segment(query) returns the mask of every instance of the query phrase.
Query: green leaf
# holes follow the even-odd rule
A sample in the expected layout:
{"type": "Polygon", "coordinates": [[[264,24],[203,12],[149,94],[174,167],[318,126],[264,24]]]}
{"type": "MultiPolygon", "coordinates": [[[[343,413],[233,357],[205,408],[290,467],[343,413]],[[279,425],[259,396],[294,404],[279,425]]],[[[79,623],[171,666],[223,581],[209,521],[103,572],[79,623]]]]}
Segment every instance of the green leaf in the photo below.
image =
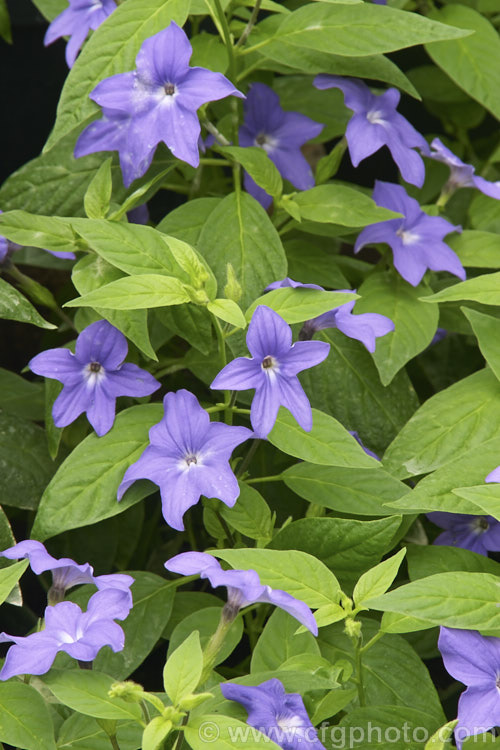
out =
{"type": "Polygon", "coordinates": [[[496,233],[484,231],[465,230],[460,234],[452,234],[446,243],[456,252],[463,266],[467,267],[486,268],[500,268],[500,236],[496,233]]]}
{"type": "Polygon", "coordinates": [[[500,319],[492,316],[481,313],[472,309],[464,308],[460,308],[469,321],[476,336],[480,350],[496,377],[500,380],[500,353],[496,344],[500,334],[500,319]]]}
{"type": "MultiPolygon", "coordinates": [[[[150,341],[148,327],[148,314],[146,310],[123,311],[111,310],[104,308],[96,308],[96,316],[104,318],[121,331],[125,336],[131,340],[146,357],[157,361],[157,357],[150,341]]],[[[123,277],[123,273],[99,257],[89,254],[76,263],[72,272],[72,281],[79,294],[84,295],[93,291],[112,281],[123,277]]]]}
{"type": "Polygon", "coordinates": [[[132,407],[119,413],[110,432],[100,438],[93,434],[84,439],[72,452],[60,467],[43,494],[32,531],[32,537],[43,541],[50,537],[68,530],[91,524],[122,512],[150,493],[152,485],[141,482],[135,484],[119,504],[116,500],[116,492],[127,468],[138,459],[148,444],[148,433],[151,426],[159,421],[163,415],[162,404],[149,404],[132,407]]]}
{"type": "Polygon", "coordinates": [[[209,302],[207,308],[212,314],[224,321],[238,328],[245,329],[247,324],[245,317],[241,309],[236,302],[230,299],[216,299],[209,302]]]}
{"type": "MultiPolygon", "coordinates": [[[[0,604],[7,600],[13,589],[28,566],[29,561],[23,560],[1,569],[0,572],[0,604]]],[[[0,717],[0,727],[1,725],[1,715],[0,717]]]]}
{"type": "Polygon", "coordinates": [[[368,571],[361,576],[354,589],[353,596],[356,607],[361,606],[367,600],[384,594],[392,584],[398,572],[399,568],[406,553],[406,547],[397,552],[397,553],[368,571]]]}
{"type": "Polygon", "coordinates": [[[461,571],[441,573],[411,582],[385,594],[366,601],[366,606],[376,610],[393,612],[412,616],[416,613],[435,625],[443,625],[449,627],[478,630],[486,630],[492,634],[500,635],[500,613],[497,605],[499,585],[497,577],[483,573],[474,573],[461,571]]]}
{"type": "Polygon", "coordinates": [[[34,383],[6,369],[0,368],[0,409],[5,412],[19,417],[39,421],[44,419],[44,405],[43,386],[39,383],[34,383]]]}
{"type": "Polygon", "coordinates": [[[272,538],[273,524],[271,512],[266,502],[258,491],[244,482],[239,482],[240,494],[234,507],[230,508],[221,502],[218,511],[223,518],[237,531],[252,539],[262,540],[266,543],[272,538]]]}
{"type": "Polygon", "coordinates": [[[174,705],[178,705],[182,698],[194,692],[198,685],[203,670],[203,655],[200,644],[199,631],[194,631],[167,659],[163,672],[163,682],[165,691],[174,705]]]}
{"type": "Polygon", "coordinates": [[[199,236],[198,245],[203,251],[203,256],[209,264],[213,271],[220,289],[224,288],[227,278],[227,264],[231,262],[237,279],[243,290],[241,305],[244,309],[271,283],[286,276],[287,267],[285,254],[278,234],[264,209],[247,193],[230,193],[217,205],[204,225],[199,236]]]}
{"type": "Polygon", "coordinates": [[[7,43],[12,43],[12,37],[10,20],[9,13],[6,2],[6,0],[0,0],[0,35],[7,43]]]}
{"type": "Polygon", "coordinates": [[[218,750],[237,750],[241,747],[245,750],[260,750],[264,744],[272,750],[279,750],[279,746],[255,729],[249,732],[248,725],[239,720],[218,714],[197,716],[191,716],[189,722],[184,731],[185,738],[193,750],[206,750],[214,747],[215,742],[218,750]]]}
{"type": "Polygon", "coordinates": [[[486,18],[472,8],[454,4],[431,13],[432,18],[453,27],[475,31],[474,35],[441,43],[436,43],[426,46],[426,50],[437,65],[445,71],[455,83],[498,118],[500,114],[500,70],[490,62],[500,57],[500,41],[496,30],[486,18]]]}
{"type": "Polygon", "coordinates": [[[438,720],[435,712],[430,715],[427,711],[417,710],[412,707],[397,705],[375,705],[355,709],[346,714],[339,723],[339,731],[352,736],[366,738],[366,741],[358,745],[359,750],[373,750],[377,748],[390,746],[394,750],[422,750],[424,741],[446,720],[442,711],[438,720]]]}
{"type": "Polygon", "coordinates": [[[500,395],[498,389],[498,381],[490,370],[486,369],[475,373],[432,396],[418,410],[388,448],[384,458],[384,466],[393,474],[401,478],[428,473],[455,459],[459,459],[472,449],[500,437],[500,395]]]}
{"type": "Polygon", "coordinates": [[[84,206],[86,215],[92,219],[96,219],[105,218],[109,210],[112,191],[111,157],[103,162],[92,179],[88,187],[84,197],[84,206]]]}
{"type": "Polygon", "coordinates": [[[52,719],[45,701],[36,689],[22,682],[9,680],[10,681],[0,683],[0,737],[2,741],[24,750],[55,750],[54,731],[52,719]]]}
{"type": "MultiPolygon", "coordinates": [[[[77,713],[73,713],[62,725],[58,734],[58,750],[109,750],[110,746],[109,737],[99,725],[94,718],[77,713]]],[[[121,750],[136,750],[141,744],[142,727],[135,721],[125,721],[117,723],[117,741],[121,750]]]]}
{"type": "Polygon", "coordinates": [[[211,215],[217,206],[221,203],[222,199],[213,197],[205,197],[191,200],[181,205],[169,212],[157,226],[157,230],[176,237],[195,246],[199,246],[199,239],[202,229],[209,220],[211,221],[211,215]]]}
{"type": "MultiPolygon", "coordinates": [[[[476,506],[478,514],[485,513],[483,514],[491,515],[500,520],[500,487],[496,482],[489,484],[483,484],[476,486],[459,487],[451,490],[454,495],[459,498],[463,498],[468,504],[472,503],[476,506]]],[[[490,464],[498,463],[497,459],[490,464]]]]}
{"type": "Polygon", "coordinates": [[[484,555],[476,553],[466,549],[441,545],[411,545],[408,550],[407,560],[410,579],[414,580],[422,578],[438,573],[454,571],[483,572],[498,576],[500,572],[500,564],[484,555]]]}
{"type": "MultiPolygon", "coordinates": [[[[348,227],[361,227],[401,216],[399,213],[377,206],[371,198],[358,190],[339,184],[329,184],[315,187],[295,194],[294,201],[299,206],[301,217],[308,220],[323,223],[330,223],[348,227]]],[[[286,204],[282,205],[286,209],[286,204]]]]}
{"type": "Polygon", "coordinates": [[[185,284],[175,277],[170,277],[157,274],[142,274],[137,276],[120,278],[81,297],[66,303],[65,307],[104,307],[114,310],[129,310],[146,309],[181,304],[189,301],[190,297],[186,290],[185,284]]]}
{"type": "Polygon", "coordinates": [[[265,150],[259,147],[249,147],[228,146],[224,147],[218,147],[218,150],[230,159],[235,161],[242,165],[256,183],[267,193],[275,199],[279,198],[283,190],[283,184],[281,176],[277,168],[268,156],[265,150]]]}
{"type": "Polygon", "coordinates": [[[31,246],[54,251],[73,252],[80,249],[77,237],[70,226],[56,217],[43,216],[31,214],[21,210],[14,210],[0,214],[0,229],[3,235],[12,241],[24,246],[31,246]]]}
{"type": "MultiPolygon", "coordinates": [[[[206,649],[208,642],[214,634],[220,622],[222,610],[221,606],[210,606],[194,612],[185,617],[175,628],[172,633],[169,644],[169,653],[183,643],[188,636],[195,630],[199,632],[202,649],[206,649]]],[[[237,617],[226,634],[224,642],[215,659],[215,665],[223,662],[234,650],[243,636],[243,622],[242,617],[237,617]]],[[[223,603],[219,600],[220,605],[223,603]]]]}
{"type": "Polygon", "coordinates": [[[368,468],[377,466],[376,460],[366,454],[354,437],[334,418],[316,409],[313,409],[313,429],[309,432],[305,432],[298,424],[288,410],[281,407],[275,425],[268,438],[271,443],[285,453],[309,462],[315,464],[356,468],[368,468]]]}
{"type": "Polygon", "coordinates": [[[376,349],[372,356],[379,373],[383,385],[388,385],[397,373],[404,365],[428,346],[432,340],[438,324],[439,308],[426,305],[418,299],[431,289],[423,283],[416,287],[411,286],[396,273],[388,272],[373,274],[358,289],[361,299],[356,305],[355,313],[377,313],[387,316],[395,325],[396,330],[376,339],[376,349]]]}
{"type": "Polygon", "coordinates": [[[325,291],[301,287],[296,288],[288,287],[282,287],[268,292],[254,301],[245,313],[247,320],[250,320],[257,306],[266,305],[279,314],[287,323],[291,324],[306,321],[331,310],[358,297],[356,293],[325,291]]]}
{"type": "Polygon", "coordinates": [[[0,318],[28,323],[32,324],[38,327],[48,329],[54,329],[57,327],[50,323],[43,318],[26,298],[17,289],[0,278],[0,318]]]}
{"type": "Polygon", "coordinates": [[[272,54],[274,40],[283,41],[294,47],[305,48],[351,57],[356,57],[388,52],[419,44],[441,40],[456,39],[468,35],[466,31],[445,25],[418,15],[386,7],[375,7],[364,4],[348,5],[319,3],[300,8],[289,16],[285,16],[275,35],[267,39],[245,49],[244,53],[259,49],[266,55],[272,54]]]}
{"type": "MultiPolygon", "coordinates": [[[[391,516],[396,512],[385,504],[390,500],[397,500],[409,492],[409,488],[394,478],[382,469],[359,469],[325,466],[308,463],[299,463],[286,469],[282,476],[286,485],[300,496],[315,504],[343,513],[347,513],[358,516],[391,516]]],[[[397,513],[401,512],[398,508],[397,513]]]]}
{"type": "Polygon", "coordinates": [[[315,637],[308,631],[296,635],[298,621],[282,609],[276,609],[267,622],[261,634],[253,651],[251,662],[251,673],[276,670],[292,657],[306,654],[310,656],[320,656],[320,651],[315,637]]]}
{"type": "Polygon", "coordinates": [[[157,716],[151,720],[144,731],[142,739],[142,750],[157,750],[162,747],[163,742],[170,732],[173,726],[172,721],[162,716],[157,716]]]}
{"type": "Polygon", "coordinates": [[[223,549],[209,552],[215,556],[221,558],[237,569],[251,569],[257,572],[263,584],[286,591],[297,598],[303,600],[310,607],[315,608],[337,601],[339,590],[339,585],[337,580],[324,564],[311,555],[299,551],[291,550],[286,551],[265,549],[223,549]]]}
{"type": "Polygon", "coordinates": [[[426,743],[424,750],[446,750],[446,747],[449,747],[453,735],[453,731],[459,719],[454,719],[441,727],[426,743]]]}
{"type": "MultiPolygon", "coordinates": [[[[286,110],[299,112],[324,125],[323,130],[312,142],[319,142],[323,143],[337,137],[344,135],[347,124],[350,118],[350,113],[343,105],[343,94],[337,89],[321,90],[314,88],[312,75],[285,75],[274,78],[273,87],[280,97],[280,105],[286,110]]],[[[294,54],[297,48],[289,49],[288,65],[296,65],[294,54]]],[[[318,184],[318,173],[316,168],[316,183],[318,184]]],[[[346,145],[342,148],[345,152],[346,145]]]]}
{"type": "Polygon", "coordinates": [[[334,289],[343,289],[349,287],[349,283],[337,264],[337,257],[332,253],[326,251],[320,247],[315,247],[312,243],[312,237],[308,237],[307,251],[303,239],[293,239],[285,241],[285,249],[288,261],[288,270],[290,277],[303,283],[315,283],[320,278],[324,286],[334,289]]]}
{"type": "Polygon", "coordinates": [[[92,35],[86,44],[66,80],[59,103],[56,122],[47,144],[48,149],[66,133],[79,125],[90,115],[97,111],[96,105],[89,99],[89,95],[98,82],[115,74],[133,70],[135,66],[135,58],[144,40],[167,27],[172,19],[182,27],[189,13],[190,3],[186,0],[127,0],[127,3],[119,5],[112,15],[92,35]]]}
{"type": "Polygon", "coordinates": [[[421,298],[426,302],[434,303],[437,302],[447,302],[461,300],[469,300],[491,305],[500,305],[500,272],[486,274],[455,284],[446,288],[435,294],[421,298]]]}
{"type": "Polygon", "coordinates": [[[303,518],[286,525],[274,538],[270,547],[281,550],[294,549],[313,555],[323,562],[339,578],[342,588],[351,590],[360,575],[378,563],[383,556],[393,545],[393,540],[401,522],[401,516],[393,516],[388,518],[370,521],[341,518],[303,518]]]}
{"type": "Polygon", "coordinates": [[[31,510],[36,508],[46,486],[53,474],[56,467],[49,455],[43,429],[28,420],[0,411],[0,450],[2,457],[2,470],[0,476],[0,490],[4,504],[31,510]]]}
{"type": "Polygon", "coordinates": [[[154,314],[168,331],[185,339],[189,344],[197,349],[205,355],[209,355],[212,349],[213,343],[213,337],[212,322],[207,310],[204,306],[188,303],[181,305],[156,309],[154,314]]]}
{"type": "Polygon", "coordinates": [[[140,720],[142,715],[139,705],[124,700],[120,698],[110,698],[108,693],[116,679],[98,671],[52,669],[49,673],[40,678],[60,702],[76,711],[96,718],[109,719],[133,719],[140,720]]]}

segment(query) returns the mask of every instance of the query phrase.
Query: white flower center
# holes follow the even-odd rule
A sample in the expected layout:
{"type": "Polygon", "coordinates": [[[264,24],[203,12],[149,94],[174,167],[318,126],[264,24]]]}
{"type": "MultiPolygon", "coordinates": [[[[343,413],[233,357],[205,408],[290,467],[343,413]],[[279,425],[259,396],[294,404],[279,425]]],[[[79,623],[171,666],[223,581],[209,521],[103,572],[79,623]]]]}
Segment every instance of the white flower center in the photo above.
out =
{"type": "Polygon", "coordinates": [[[420,240],[420,236],[416,233],[409,230],[405,230],[402,226],[401,228],[397,230],[396,234],[401,238],[403,245],[410,245],[414,244],[420,240]]]}
{"type": "Polygon", "coordinates": [[[278,361],[271,355],[266,355],[261,363],[261,367],[263,371],[269,375],[274,374],[279,371],[278,361]]]}
{"type": "Polygon", "coordinates": [[[268,153],[275,149],[278,145],[278,139],[261,131],[254,140],[254,144],[259,147],[264,149],[268,153]]]}
{"type": "Polygon", "coordinates": [[[83,374],[88,386],[92,387],[99,383],[105,376],[105,369],[100,363],[96,361],[92,361],[84,367],[83,374]]]}
{"type": "Polygon", "coordinates": [[[302,727],[304,723],[302,718],[296,714],[291,716],[283,717],[277,716],[276,722],[279,728],[284,731],[290,730],[302,727]]]}
{"type": "Polygon", "coordinates": [[[486,532],[489,528],[489,524],[486,518],[475,518],[470,524],[470,528],[473,533],[480,535],[486,532]]]}
{"type": "Polygon", "coordinates": [[[375,109],[376,110],[371,110],[367,112],[366,117],[369,122],[372,124],[386,125],[386,121],[383,116],[383,112],[375,109]]]}

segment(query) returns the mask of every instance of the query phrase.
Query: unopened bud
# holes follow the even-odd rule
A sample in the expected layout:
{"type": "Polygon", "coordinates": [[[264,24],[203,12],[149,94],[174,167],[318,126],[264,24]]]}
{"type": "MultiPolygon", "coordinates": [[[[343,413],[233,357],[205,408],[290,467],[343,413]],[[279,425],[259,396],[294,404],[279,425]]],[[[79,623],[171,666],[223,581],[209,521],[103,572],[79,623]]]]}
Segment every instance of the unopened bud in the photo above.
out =
{"type": "Polygon", "coordinates": [[[194,708],[207,700],[213,696],[213,694],[208,692],[203,693],[195,694],[190,694],[183,697],[179,702],[179,708],[184,711],[190,711],[194,708]]]}
{"type": "Polygon", "coordinates": [[[227,282],[224,288],[224,294],[225,298],[230,299],[235,302],[238,303],[242,296],[242,288],[238,281],[235,273],[234,268],[231,263],[227,263],[226,270],[227,282]]]}
{"type": "Polygon", "coordinates": [[[142,686],[132,681],[125,681],[121,682],[117,682],[113,683],[108,693],[109,698],[120,698],[128,702],[134,703],[138,703],[142,701],[144,696],[144,690],[142,686]]]}

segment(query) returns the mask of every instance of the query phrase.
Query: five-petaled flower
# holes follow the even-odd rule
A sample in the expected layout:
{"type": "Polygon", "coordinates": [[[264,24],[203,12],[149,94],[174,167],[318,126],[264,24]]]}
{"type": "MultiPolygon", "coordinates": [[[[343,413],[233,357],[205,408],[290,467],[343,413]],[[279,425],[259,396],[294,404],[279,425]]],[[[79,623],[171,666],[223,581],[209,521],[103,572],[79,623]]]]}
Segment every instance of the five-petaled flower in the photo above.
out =
{"type": "Polygon", "coordinates": [[[129,186],[133,180],[145,174],[150,165],[159,142],[166,144],[174,156],[194,167],[199,165],[199,152],[198,141],[201,129],[196,112],[203,104],[230,96],[244,97],[224,75],[199,67],[189,67],[192,47],[185,33],[174,21],[169,26],[144,42],[136,58],[137,70],[112,76],[97,85],[90,96],[103,110],[103,118],[90,124],[80,135],[75,148],[76,157],[104,150],[118,150],[125,184],[129,186]]]}
{"type": "Polygon", "coordinates": [[[33,540],[25,540],[1,552],[0,556],[11,560],[27,558],[33,571],[38,575],[50,570],[52,574],[52,585],[48,593],[49,604],[53,604],[63,599],[66,591],[73,586],[81,584],[94,584],[100,590],[111,588],[122,591],[123,596],[132,607],[132,598],[130,587],[134,580],[131,576],[123,574],[107,574],[98,576],[94,575],[93,567],[89,563],[79,564],[69,558],[62,558],[58,559],[51,556],[41,542],[33,540]]]}
{"type": "Polygon", "coordinates": [[[445,146],[439,138],[435,138],[431,143],[432,152],[429,157],[445,164],[450,168],[450,176],[443,192],[450,194],[459,188],[466,187],[475,187],[484,194],[495,199],[500,199],[500,181],[494,182],[489,181],[475,174],[475,168],[471,165],[467,164],[462,161],[450,150],[445,146]]]}
{"type": "Polygon", "coordinates": [[[255,393],[251,406],[250,420],[256,436],[260,438],[266,438],[275,423],[280,405],[288,409],[303,429],[309,432],[312,428],[312,409],[296,373],[320,363],[329,355],[329,344],[319,341],[300,341],[292,345],[292,332],[290,326],[274,311],[263,304],[256,308],[249,326],[246,339],[247,345],[252,357],[238,357],[223,368],[211,384],[211,388],[222,390],[229,389],[238,391],[255,388],[255,393]]]}
{"type": "Polygon", "coordinates": [[[348,123],[345,136],[348,144],[351,160],[355,168],[363,160],[383,147],[387,146],[402,175],[404,180],[419,187],[423,185],[425,177],[425,168],[422,158],[414,149],[418,148],[425,154],[429,154],[429,148],[425,139],[396,109],[400,100],[400,92],[394,88],[390,88],[380,95],[373,94],[363,81],[333,75],[321,74],[314,79],[314,86],[319,89],[338,88],[343,92],[345,105],[355,113],[348,123]]]}
{"type": "Polygon", "coordinates": [[[224,607],[227,620],[233,619],[241,608],[253,603],[262,602],[272,604],[284,610],[295,618],[316,636],[318,632],[317,624],[309,607],[302,601],[281,590],[262,584],[256,570],[224,570],[218,561],[210,554],[198,552],[185,552],[174,557],[165,562],[166,569],[183,575],[199,574],[203,578],[208,579],[213,587],[226,586],[228,591],[228,601],[224,607]]]}
{"type": "Polygon", "coordinates": [[[450,675],[467,686],[467,690],[460,696],[458,707],[458,723],[455,728],[455,737],[457,746],[460,750],[462,743],[467,737],[480,734],[500,724],[500,638],[482,636],[477,631],[453,629],[441,626],[438,646],[446,669],[450,675]]]}
{"type": "Polygon", "coordinates": [[[417,287],[428,268],[434,271],[447,271],[465,280],[465,271],[457,255],[443,240],[444,236],[454,231],[461,232],[461,227],[453,225],[442,217],[428,215],[421,210],[419,203],[408,195],[402,186],[376,180],[372,198],[378,205],[403,214],[403,218],[392,219],[367,226],[362,230],[355,243],[354,252],[359,252],[366,244],[387,243],[392,248],[395,267],[402,277],[412,285],[417,287]]]}
{"type": "Polygon", "coordinates": [[[161,421],[152,427],[149,433],[150,444],[137,461],[128,468],[118,489],[118,501],[122,498],[125,492],[136,480],[146,478],[159,485],[162,501],[163,517],[172,528],[183,530],[183,514],[192,506],[197,503],[201,495],[211,498],[215,497],[232,507],[240,493],[238,482],[229,464],[231,454],[235,447],[253,435],[247,427],[231,426],[218,422],[211,422],[208,413],[200,406],[196,396],[184,389],[176,392],[167,393],[164,399],[165,414],[161,421]]]}
{"type": "Polygon", "coordinates": [[[486,515],[472,515],[442,512],[431,512],[426,515],[430,520],[445,531],[435,539],[434,544],[461,547],[486,556],[489,551],[500,551],[500,524],[494,517],[486,515]]]}
{"type": "Polygon", "coordinates": [[[107,321],[103,320],[91,324],[81,332],[76,341],[75,354],[64,348],[50,349],[35,356],[29,363],[30,369],[39,375],[58,380],[65,385],[54,403],[52,413],[55,425],[61,427],[69,425],[82,413],[86,412],[89,421],[100,437],[110,430],[114,422],[116,398],[120,396],[144,397],[150,395],[162,385],[148,372],[131,363],[123,363],[128,351],[128,346],[125,336],[107,321]]]}
{"type": "MultiPolygon", "coordinates": [[[[305,190],[314,186],[314,177],[311,169],[300,149],[307,142],[320,134],[325,126],[300,113],[283,110],[277,93],[263,83],[254,83],[250,88],[244,106],[244,122],[239,131],[239,141],[241,146],[246,147],[255,146],[264,149],[283,177],[299,190],[305,190]]],[[[272,197],[256,184],[249,174],[245,172],[244,181],[245,189],[267,209],[272,202],[272,197]]]]}
{"type": "Polygon", "coordinates": [[[311,723],[300,694],[294,693],[286,693],[283,684],[276,677],[255,686],[240,685],[232,682],[221,683],[220,687],[223,695],[226,699],[241,703],[248,713],[247,723],[265,734],[284,750],[325,750],[324,746],[318,739],[316,730],[311,723]]]}
{"type": "Polygon", "coordinates": [[[90,598],[86,612],[82,612],[79,606],[69,601],[61,602],[44,610],[45,626],[43,630],[24,637],[16,636],[0,633],[0,642],[15,642],[8,651],[0,676],[0,680],[6,680],[13,676],[25,674],[39,675],[44,674],[50,669],[58,652],[63,651],[79,661],[88,662],[93,661],[100,649],[108,644],[115,653],[124,648],[124,634],[122,629],[114,620],[127,618],[131,604],[124,599],[122,591],[115,589],[100,590],[90,598]]]}
{"type": "Polygon", "coordinates": [[[69,0],[69,7],[56,17],[49,26],[45,35],[44,42],[46,47],[63,36],[70,36],[66,49],[66,60],[68,67],[72,67],[89,31],[97,29],[100,25],[116,8],[115,0],[69,0]]]}

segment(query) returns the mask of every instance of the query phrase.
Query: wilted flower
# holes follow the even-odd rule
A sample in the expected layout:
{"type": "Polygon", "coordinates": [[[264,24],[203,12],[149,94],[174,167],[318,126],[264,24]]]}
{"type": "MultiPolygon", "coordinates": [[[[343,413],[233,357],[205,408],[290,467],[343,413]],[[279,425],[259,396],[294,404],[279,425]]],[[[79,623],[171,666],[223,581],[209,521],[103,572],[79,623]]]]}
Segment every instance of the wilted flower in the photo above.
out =
{"type": "Polygon", "coordinates": [[[169,26],[144,42],[136,58],[137,70],[112,76],[97,85],[90,96],[103,109],[103,118],[90,124],[80,135],[75,148],[76,157],[104,150],[118,150],[125,184],[130,185],[133,180],[145,174],[151,163],[156,147],[163,141],[175,157],[195,167],[199,164],[198,141],[201,129],[196,112],[201,105],[230,96],[244,97],[224,75],[199,67],[189,67],[189,61],[193,51],[185,32],[173,21],[169,26]]]}
{"type": "Polygon", "coordinates": [[[203,578],[208,579],[213,587],[226,586],[228,591],[228,599],[225,609],[229,614],[228,619],[233,619],[241,608],[256,602],[263,602],[275,605],[287,612],[311,631],[316,636],[318,632],[318,628],[312,612],[304,602],[279,589],[273,589],[269,586],[262,584],[256,570],[223,570],[218,560],[209,554],[198,552],[187,552],[179,554],[165,562],[166,569],[183,575],[199,574],[203,578]]]}
{"type": "Polygon", "coordinates": [[[430,157],[435,160],[446,164],[450,169],[450,177],[444,189],[445,193],[450,193],[459,188],[464,187],[475,187],[484,194],[495,199],[500,199],[500,181],[496,182],[488,181],[481,177],[476,175],[474,167],[463,162],[450,150],[443,144],[439,138],[435,138],[431,144],[432,151],[430,157]]]}
{"type": "Polygon", "coordinates": [[[288,409],[303,429],[309,432],[312,428],[312,413],[309,401],[297,377],[298,372],[321,363],[328,355],[329,344],[319,341],[300,341],[292,345],[292,332],[290,326],[275,312],[267,306],[261,305],[256,308],[249,325],[246,339],[247,345],[252,357],[238,357],[223,368],[209,387],[221,390],[230,389],[238,391],[255,388],[255,395],[252,402],[250,418],[256,437],[265,438],[271,430],[276,420],[280,404],[288,409]]]}
{"type": "Polygon", "coordinates": [[[400,98],[400,92],[394,88],[390,88],[380,95],[373,94],[367,85],[362,81],[338,76],[322,74],[315,77],[314,86],[319,89],[339,88],[343,92],[345,105],[355,113],[347,125],[346,136],[352,163],[356,168],[362,160],[379,150],[383,145],[387,146],[405,181],[421,187],[425,178],[425,167],[421,156],[413,149],[418,148],[425,154],[429,154],[429,147],[423,136],[417,132],[407,119],[396,111],[400,98]]]}
{"type": "Polygon", "coordinates": [[[486,556],[489,551],[500,551],[500,524],[494,517],[485,515],[472,515],[442,512],[431,512],[426,515],[432,522],[446,530],[435,539],[434,544],[461,547],[486,556]]]}
{"type": "Polygon", "coordinates": [[[438,645],[446,669],[450,675],[467,686],[467,690],[460,696],[458,707],[458,723],[455,729],[456,746],[460,749],[464,739],[484,732],[500,724],[500,697],[499,693],[500,671],[500,639],[495,637],[485,637],[475,631],[454,629],[441,627],[438,645]]]}
{"type": "Polygon", "coordinates": [[[91,324],[82,331],[76,341],[75,354],[64,348],[50,349],[35,356],[29,363],[30,369],[37,374],[58,380],[65,385],[54,403],[52,413],[55,425],[61,427],[69,425],[82,413],[86,412],[89,421],[100,437],[110,430],[114,422],[116,398],[120,396],[144,397],[151,394],[162,385],[148,372],[131,363],[122,363],[128,352],[128,345],[125,336],[107,321],[103,320],[91,324]]]}
{"type": "Polygon", "coordinates": [[[453,225],[442,217],[428,215],[421,210],[419,203],[408,195],[402,186],[376,180],[373,194],[373,198],[377,205],[399,212],[405,217],[381,222],[365,227],[357,238],[354,249],[357,254],[365,245],[376,243],[388,243],[393,251],[394,264],[401,276],[413,286],[418,286],[427,269],[438,271],[447,271],[465,280],[465,272],[458,257],[452,249],[443,242],[443,237],[454,231],[461,231],[461,227],[453,225]]]}
{"type": "MultiPolygon", "coordinates": [[[[246,147],[255,146],[264,149],[283,177],[291,182],[293,186],[300,190],[305,190],[314,186],[314,177],[310,166],[300,150],[305,143],[319,135],[325,126],[298,112],[291,112],[281,109],[279,95],[268,86],[262,83],[255,83],[250,87],[244,107],[244,122],[239,131],[239,141],[241,146],[246,147]]],[[[272,203],[272,197],[259,187],[249,175],[245,172],[244,181],[245,189],[266,208],[272,203]]]]}
{"type": "Polygon", "coordinates": [[[70,6],[56,17],[49,26],[45,35],[44,42],[46,47],[61,37],[70,36],[66,49],[66,60],[68,67],[72,67],[79,52],[90,30],[95,30],[117,7],[114,0],[68,0],[70,6]]]}
{"type": "Polygon", "coordinates": [[[218,422],[211,422],[208,413],[200,406],[196,396],[183,389],[176,392],[169,392],[164,399],[165,415],[159,423],[151,428],[149,434],[150,444],[138,460],[128,468],[118,489],[118,501],[122,498],[127,489],[136,481],[143,478],[151,480],[160,487],[163,515],[169,525],[178,530],[184,530],[182,518],[187,509],[197,503],[201,495],[211,498],[215,497],[232,507],[240,493],[238,482],[228,463],[233,449],[252,435],[250,430],[241,426],[231,426],[218,422]]]}
{"type": "Polygon", "coordinates": [[[229,682],[221,683],[220,687],[222,693],[225,698],[242,704],[248,713],[247,723],[265,734],[269,737],[284,750],[325,750],[324,746],[319,740],[305,708],[302,697],[296,693],[286,693],[283,684],[275,677],[256,686],[247,686],[229,682]]]}

